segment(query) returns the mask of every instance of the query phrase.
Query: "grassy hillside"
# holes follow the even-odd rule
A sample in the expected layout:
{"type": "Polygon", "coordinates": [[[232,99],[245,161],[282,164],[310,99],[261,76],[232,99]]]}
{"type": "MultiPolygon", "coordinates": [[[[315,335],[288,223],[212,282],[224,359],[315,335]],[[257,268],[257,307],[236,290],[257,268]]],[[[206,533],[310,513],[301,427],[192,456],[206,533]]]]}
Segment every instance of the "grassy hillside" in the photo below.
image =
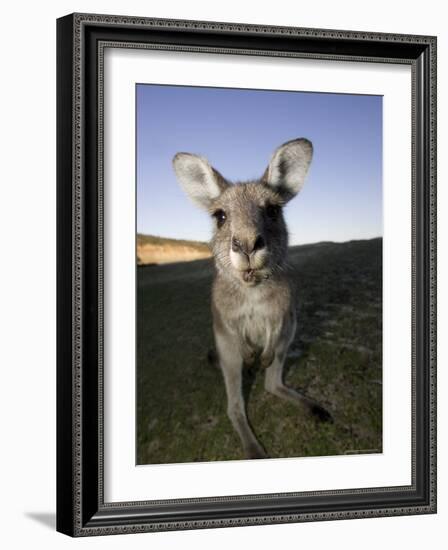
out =
{"type": "MultiPolygon", "coordinates": [[[[271,457],[318,456],[360,452],[382,452],[382,239],[341,243],[321,243],[290,248],[290,254],[298,295],[298,328],[286,364],[286,381],[322,403],[334,416],[334,424],[323,424],[293,405],[265,392],[262,373],[256,373],[248,407],[249,417],[256,433],[271,457]]],[[[207,352],[214,346],[209,308],[213,269],[211,259],[186,263],[138,267],[138,362],[137,460],[138,464],[244,459],[239,441],[226,415],[226,398],[221,372],[207,361],[207,352]]]]}

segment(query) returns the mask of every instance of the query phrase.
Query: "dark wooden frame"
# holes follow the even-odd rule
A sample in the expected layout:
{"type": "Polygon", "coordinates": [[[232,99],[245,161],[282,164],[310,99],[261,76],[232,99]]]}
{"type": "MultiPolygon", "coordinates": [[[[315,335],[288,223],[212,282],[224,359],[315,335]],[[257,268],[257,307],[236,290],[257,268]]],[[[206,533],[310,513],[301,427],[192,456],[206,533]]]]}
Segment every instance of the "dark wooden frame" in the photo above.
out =
{"type": "Polygon", "coordinates": [[[58,252],[57,453],[57,530],[72,536],[81,536],[166,530],[428,513],[436,512],[436,107],[436,38],[432,37],[191,21],[167,20],[84,14],[73,14],[57,20],[57,210],[58,252]],[[102,180],[102,56],[104,47],[110,46],[242,54],[407,64],[412,66],[412,208],[413,212],[412,257],[412,363],[413,375],[412,398],[412,485],[403,487],[238,496],[152,502],[138,502],[104,503],[102,472],[102,344],[103,187],[102,180]]]}

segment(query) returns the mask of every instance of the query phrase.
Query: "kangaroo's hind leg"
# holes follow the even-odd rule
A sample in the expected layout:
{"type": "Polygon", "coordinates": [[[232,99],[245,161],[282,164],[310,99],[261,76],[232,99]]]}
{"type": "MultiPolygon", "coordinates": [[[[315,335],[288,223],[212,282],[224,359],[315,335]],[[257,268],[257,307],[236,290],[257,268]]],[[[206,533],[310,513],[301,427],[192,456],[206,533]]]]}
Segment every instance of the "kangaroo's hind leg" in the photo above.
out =
{"type": "Polygon", "coordinates": [[[279,345],[276,350],[274,358],[270,366],[266,369],[265,382],[265,389],[269,392],[279,397],[287,400],[299,406],[303,406],[312,414],[317,417],[322,421],[333,421],[331,414],[322,406],[319,403],[298,391],[288,386],[284,382],[284,374],[283,369],[289,343],[287,345],[279,345]]]}

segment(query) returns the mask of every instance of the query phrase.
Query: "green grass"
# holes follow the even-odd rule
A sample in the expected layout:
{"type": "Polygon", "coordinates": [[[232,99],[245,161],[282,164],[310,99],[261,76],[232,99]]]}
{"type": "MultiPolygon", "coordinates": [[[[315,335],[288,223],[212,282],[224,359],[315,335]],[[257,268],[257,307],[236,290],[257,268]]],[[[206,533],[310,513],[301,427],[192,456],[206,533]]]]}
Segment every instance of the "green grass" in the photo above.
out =
{"type": "MultiPolygon", "coordinates": [[[[297,288],[298,329],[285,366],[287,383],[303,391],[329,409],[335,418],[332,424],[321,423],[301,409],[264,391],[262,372],[256,373],[248,406],[249,417],[255,432],[271,457],[323,456],[359,452],[382,452],[382,239],[341,243],[321,243],[290,248],[290,256],[297,288]]],[[[214,347],[209,303],[213,270],[211,259],[191,262],[138,268],[137,450],[137,464],[244,459],[240,443],[226,415],[226,397],[221,372],[207,361],[207,352],[214,347]]]]}

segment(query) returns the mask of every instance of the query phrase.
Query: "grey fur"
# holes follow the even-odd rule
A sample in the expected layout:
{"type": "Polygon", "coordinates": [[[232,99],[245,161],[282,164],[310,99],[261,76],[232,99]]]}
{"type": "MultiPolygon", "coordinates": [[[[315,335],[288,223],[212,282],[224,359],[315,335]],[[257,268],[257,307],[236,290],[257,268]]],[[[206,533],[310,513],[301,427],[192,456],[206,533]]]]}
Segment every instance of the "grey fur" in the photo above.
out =
{"type": "Polygon", "coordinates": [[[295,301],[287,270],[288,234],[281,207],[301,190],[312,159],[312,143],[301,138],[284,143],[274,152],[268,167],[260,180],[231,184],[201,157],[187,153],[177,153],[172,162],[181,186],[195,203],[208,211],[215,218],[213,238],[211,242],[216,270],[212,294],[213,329],[218,360],[225,381],[228,403],[228,415],[241,440],[247,458],[267,458],[267,453],[255,436],[248,421],[243,393],[243,367],[258,358],[262,367],[266,369],[264,389],[278,396],[307,407],[324,420],[331,416],[315,402],[285,385],[283,381],[283,366],[289,345],[294,337],[296,326],[295,301]]]}

